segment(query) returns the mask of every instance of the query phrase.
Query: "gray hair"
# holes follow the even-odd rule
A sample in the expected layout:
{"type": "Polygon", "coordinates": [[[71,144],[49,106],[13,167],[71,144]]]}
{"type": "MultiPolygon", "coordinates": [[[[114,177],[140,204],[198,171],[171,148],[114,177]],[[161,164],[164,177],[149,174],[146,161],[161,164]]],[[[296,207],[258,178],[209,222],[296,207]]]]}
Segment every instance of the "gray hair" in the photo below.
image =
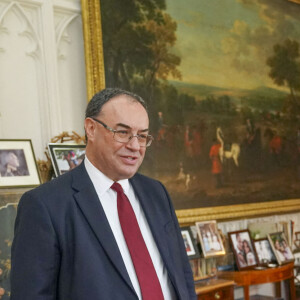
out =
{"type": "Polygon", "coordinates": [[[103,105],[113,98],[120,95],[125,95],[129,97],[132,100],[140,103],[145,109],[147,112],[147,107],[145,101],[139,96],[131,92],[117,88],[106,88],[95,94],[88,104],[86,110],[85,114],[85,118],[98,116],[102,109],[103,105]]]}

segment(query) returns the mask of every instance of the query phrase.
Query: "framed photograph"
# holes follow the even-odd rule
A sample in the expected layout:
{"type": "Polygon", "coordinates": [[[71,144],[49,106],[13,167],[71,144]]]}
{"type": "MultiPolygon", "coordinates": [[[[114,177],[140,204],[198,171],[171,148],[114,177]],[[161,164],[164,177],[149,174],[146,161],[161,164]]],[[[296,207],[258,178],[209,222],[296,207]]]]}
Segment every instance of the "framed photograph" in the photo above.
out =
{"type": "Polygon", "coordinates": [[[261,238],[263,239],[258,239],[253,241],[254,246],[257,256],[259,265],[266,265],[272,263],[276,263],[277,261],[269,241],[268,238],[261,238]]]}
{"type": "Polygon", "coordinates": [[[41,182],[32,145],[32,141],[28,139],[20,140],[0,139],[0,188],[23,187],[33,187],[39,185],[41,182]]]}
{"type": "Polygon", "coordinates": [[[247,228],[246,230],[242,230],[228,233],[229,239],[235,258],[237,266],[239,270],[246,269],[254,268],[258,265],[258,261],[257,257],[252,241],[250,234],[250,232],[247,228]]]}
{"type": "Polygon", "coordinates": [[[184,242],[184,243],[188,257],[191,259],[199,258],[200,256],[199,250],[198,250],[195,239],[193,237],[192,232],[189,226],[185,227],[181,227],[181,232],[184,242]]]}
{"type": "Polygon", "coordinates": [[[283,232],[275,232],[277,233],[272,233],[268,235],[268,238],[273,251],[276,257],[278,264],[281,265],[289,262],[294,261],[294,256],[287,242],[287,240],[283,232]]]}
{"type": "Polygon", "coordinates": [[[63,144],[49,143],[48,146],[49,151],[55,174],[56,177],[65,173],[79,165],[83,161],[85,154],[85,145],[71,144],[63,144]]]}
{"type": "Polygon", "coordinates": [[[201,246],[204,258],[211,257],[225,254],[225,249],[221,238],[217,228],[217,224],[215,220],[211,221],[199,222],[196,222],[196,226],[201,246]]]}

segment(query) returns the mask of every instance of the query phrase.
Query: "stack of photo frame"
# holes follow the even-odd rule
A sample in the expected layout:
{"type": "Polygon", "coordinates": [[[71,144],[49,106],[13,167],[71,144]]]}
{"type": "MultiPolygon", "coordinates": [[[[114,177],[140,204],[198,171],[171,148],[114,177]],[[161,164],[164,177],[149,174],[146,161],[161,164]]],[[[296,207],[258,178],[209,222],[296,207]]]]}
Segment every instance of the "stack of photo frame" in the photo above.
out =
{"type": "MultiPolygon", "coordinates": [[[[35,187],[41,184],[42,180],[39,168],[36,160],[31,139],[0,139],[0,188],[20,188],[35,187]]],[[[48,143],[48,151],[54,171],[54,178],[67,172],[78,165],[83,161],[85,153],[85,144],[48,143]]]]}
{"type": "Polygon", "coordinates": [[[243,230],[235,231],[228,233],[230,243],[235,259],[236,265],[238,270],[251,269],[263,269],[267,267],[273,267],[294,261],[294,256],[283,232],[270,233],[264,238],[253,240],[248,229],[243,230]]]}
{"type": "Polygon", "coordinates": [[[198,222],[192,227],[182,227],[181,231],[184,242],[188,257],[189,257],[194,276],[196,278],[204,278],[216,275],[216,269],[217,271],[216,261],[215,257],[225,254],[225,250],[224,245],[217,227],[217,223],[214,219],[210,221],[198,222]]]}

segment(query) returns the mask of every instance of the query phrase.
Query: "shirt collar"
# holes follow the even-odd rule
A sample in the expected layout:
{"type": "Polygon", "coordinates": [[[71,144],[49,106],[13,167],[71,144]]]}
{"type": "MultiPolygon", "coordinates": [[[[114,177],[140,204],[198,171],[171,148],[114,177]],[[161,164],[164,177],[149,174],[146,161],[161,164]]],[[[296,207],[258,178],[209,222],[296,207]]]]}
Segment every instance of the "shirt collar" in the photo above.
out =
{"type": "MultiPolygon", "coordinates": [[[[85,155],[85,159],[84,161],[86,169],[93,183],[96,190],[99,195],[100,196],[107,192],[110,188],[114,181],[109,178],[93,165],[85,155]]],[[[128,179],[124,179],[117,182],[122,186],[122,187],[125,194],[128,194],[130,186],[129,181],[128,179]]]]}

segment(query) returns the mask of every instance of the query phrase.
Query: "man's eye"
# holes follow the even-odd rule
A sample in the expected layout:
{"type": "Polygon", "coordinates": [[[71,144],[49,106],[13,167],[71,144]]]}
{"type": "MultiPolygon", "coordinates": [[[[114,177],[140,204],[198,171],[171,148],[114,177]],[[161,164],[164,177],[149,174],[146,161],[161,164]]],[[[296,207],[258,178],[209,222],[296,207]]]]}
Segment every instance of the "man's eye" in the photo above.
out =
{"type": "Polygon", "coordinates": [[[147,135],[144,134],[140,134],[138,135],[139,139],[146,140],[147,139],[147,135]]]}
{"type": "Polygon", "coordinates": [[[129,132],[125,130],[119,130],[115,132],[120,136],[124,136],[122,137],[128,136],[129,132]]]}

